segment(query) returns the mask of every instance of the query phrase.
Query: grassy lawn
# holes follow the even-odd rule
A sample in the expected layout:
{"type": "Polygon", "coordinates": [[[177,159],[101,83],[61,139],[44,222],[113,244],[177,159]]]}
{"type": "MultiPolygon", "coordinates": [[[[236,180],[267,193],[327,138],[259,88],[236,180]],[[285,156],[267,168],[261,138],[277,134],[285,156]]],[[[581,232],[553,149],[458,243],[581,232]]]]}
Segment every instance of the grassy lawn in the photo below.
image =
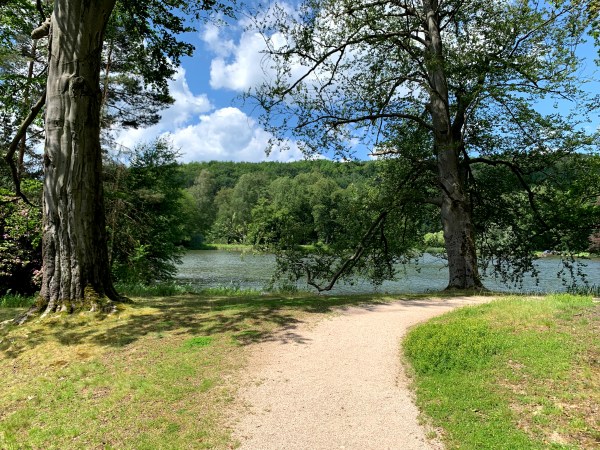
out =
{"type": "MultiPolygon", "coordinates": [[[[103,317],[93,314],[54,317],[17,327],[6,323],[0,326],[0,448],[79,449],[146,449],[231,448],[233,444],[226,422],[226,414],[236,390],[235,375],[245,364],[246,344],[268,338],[272,331],[281,327],[294,327],[308,315],[327,313],[334,306],[389,300],[384,297],[362,297],[258,296],[217,297],[183,295],[170,297],[136,298],[134,305],[127,305],[117,314],[103,317]]],[[[15,308],[0,308],[0,322],[14,317],[19,310],[15,308]]]]}
{"type": "Polygon", "coordinates": [[[587,297],[564,295],[553,295],[541,298],[505,298],[485,305],[458,310],[414,328],[403,342],[404,353],[412,369],[418,404],[429,422],[437,429],[448,448],[476,449],[545,449],[600,448],[600,304],[587,297]]]}
{"type": "MultiPolygon", "coordinates": [[[[336,306],[393,300],[383,296],[318,297],[296,294],[292,296],[240,295],[236,296],[178,295],[168,297],[134,298],[135,304],[124,306],[117,315],[105,316],[90,314],[58,316],[16,327],[6,323],[0,326],[0,449],[86,449],[90,448],[141,449],[230,448],[235,445],[227,425],[227,413],[235,396],[237,374],[245,367],[248,344],[270,338],[272,332],[283,327],[293,328],[310,315],[329,313],[336,306]]],[[[405,343],[405,350],[412,364],[420,406],[439,431],[449,448],[495,449],[576,448],[596,448],[600,443],[600,307],[589,298],[562,295],[535,299],[507,298],[484,306],[462,309],[413,329],[405,343]]],[[[19,308],[0,308],[0,322],[14,317],[19,308]]]]}

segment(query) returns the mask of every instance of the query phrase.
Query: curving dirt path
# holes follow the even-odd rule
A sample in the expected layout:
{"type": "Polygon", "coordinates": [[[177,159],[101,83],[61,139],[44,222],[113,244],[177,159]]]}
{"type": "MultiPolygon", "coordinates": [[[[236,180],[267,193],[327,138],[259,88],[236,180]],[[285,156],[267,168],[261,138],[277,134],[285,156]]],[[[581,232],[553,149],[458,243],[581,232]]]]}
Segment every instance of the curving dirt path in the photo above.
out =
{"type": "Polygon", "coordinates": [[[460,306],[491,301],[492,297],[457,297],[448,299],[434,299],[403,301],[386,304],[341,309],[339,314],[321,320],[306,322],[294,329],[283,330],[271,341],[256,345],[252,351],[245,379],[239,393],[241,406],[234,421],[234,437],[240,444],[240,448],[253,450],[384,449],[430,449],[441,448],[439,444],[428,440],[418,421],[418,411],[412,401],[399,356],[399,344],[408,327],[460,306]]]}

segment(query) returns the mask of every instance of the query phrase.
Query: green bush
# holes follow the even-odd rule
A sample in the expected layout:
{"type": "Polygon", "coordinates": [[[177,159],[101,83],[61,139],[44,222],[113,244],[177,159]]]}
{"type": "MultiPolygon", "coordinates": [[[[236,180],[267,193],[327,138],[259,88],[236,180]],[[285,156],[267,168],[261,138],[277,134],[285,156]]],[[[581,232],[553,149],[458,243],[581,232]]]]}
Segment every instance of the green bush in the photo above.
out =
{"type": "Polygon", "coordinates": [[[443,231],[439,231],[435,233],[426,233],[423,239],[425,248],[445,248],[445,243],[443,233],[443,231]]]}
{"type": "Polygon", "coordinates": [[[498,334],[490,329],[487,324],[472,321],[457,323],[427,323],[412,330],[404,341],[405,353],[411,361],[415,370],[421,374],[426,374],[462,371],[483,367],[488,364],[491,358],[502,350],[503,346],[498,334]]]}

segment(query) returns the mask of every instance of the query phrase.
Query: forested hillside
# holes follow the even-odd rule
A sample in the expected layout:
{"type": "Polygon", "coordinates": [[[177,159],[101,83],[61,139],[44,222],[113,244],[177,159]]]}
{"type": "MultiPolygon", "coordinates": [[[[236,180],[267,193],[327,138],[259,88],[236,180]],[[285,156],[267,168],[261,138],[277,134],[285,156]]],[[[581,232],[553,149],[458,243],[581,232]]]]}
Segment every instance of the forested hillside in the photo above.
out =
{"type": "Polygon", "coordinates": [[[272,220],[281,222],[284,218],[295,223],[296,231],[303,233],[305,243],[328,242],[332,231],[327,229],[338,211],[349,198],[366,195],[367,184],[377,179],[381,164],[376,162],[348,162],[342,163],[325,160],[313,160],[288,163],[268,162],[257,163],[209,162],[184,164],[180,169],[184,177],[186,209],[192,212],[189,247],[195,248],[204,242],[248,244],[261,244],[275,239],[272,220]]]}
{"type": "MultiPolygon", "coordinates": [[[[415,255],[415,250],[445,246],[439,217],[433,205],[410,203],[424,187],[405,183],[407,172],[397,160],[337,162],[322,159],[283,163],[269,162],[257,163],[209,162],[177,163],[177,151],[166,141],[161,140],[134,148],[124,164],[106,154],[104,177],[109,258],[115,280],[149,283],[170,278],[176,273],[176,264],[185,249],[199,249],[210,243],[246,244],[278,255],[278,270],[293,277],[305,275],[307,261],[314,265],[311,274],[321,271],[323,280],[335,277],[344,259],[358,253],[351,267],[345,266],[346,273],[360,271],[376,282],[393,276],[393,264],[415,255]],[[401,195],[407,203],[398,207],[394,202],[401,195]]],[[[597,251],[598,231],[593,227],[596,208],[588,194],[597,190],[600,157],[572,155],[549,166],[540,167],[523,177],[534,194],[536,209],[529,208],[529,198],[522,191],[519,179],[509,170],[480,170],[476,175],[487,183],[481,187],[496,197],[493,204],[477,202],[473,204],[482,261],[491,270],[510,273],[502,260],[486,259],[485,254],[502,253],[530,260],[536,250],[557,249],[570,252],[597,251]],[[526,230],[540,229],[549,224],[551,233],[530,233],[526,230]],[[555,236],[562,236],[562,242],[554,241],[555,236]]],[[[32,293],[37,289],[41,264],[41,210],[39,201],[41,184],[37,176],[33,175],[22,184],[33,205],[9,202],[3,205],[0,215],[0,232],[3,237],[0,260],[0,291],[32,293]]],[[[0,167],[4,195],[9,195],[11,185],[7,168],[0,167]]]]}

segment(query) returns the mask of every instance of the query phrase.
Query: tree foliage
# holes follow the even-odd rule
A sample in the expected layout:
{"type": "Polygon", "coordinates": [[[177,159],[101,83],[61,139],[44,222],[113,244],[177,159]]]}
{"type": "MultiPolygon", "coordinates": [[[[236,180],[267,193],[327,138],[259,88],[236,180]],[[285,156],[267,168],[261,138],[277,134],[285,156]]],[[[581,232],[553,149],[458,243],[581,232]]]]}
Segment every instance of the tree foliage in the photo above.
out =
{"type": "Polygon", "coordinates": [[[39,200],[41,193],[41,183],[34,181],[30,181],[24,184],[24,190],[30,198],[34,200],[37,206],[29,205],[19,202],[5,200],[11,198],[11,191],[0,187],[0,296],[9,292],[17,294],[31,295],[39,289],[41,271],[41,208],[39,208],[39,200]]]}
{"type": "MultiPolygon", "coordinates": [[[[590,25],[586,13],[590,2],[572,1],[549,2],[513,1],[351,1],[305,0],[295,11],[280,5],[256,16],[256,25],[269,45],[266,70],[275,70],[275,76],[249,95],[264,109],[263,122],[280,139],[294,135],[308,154],[325,152],[344,157],[351,155],[351,142],[359,142],[380,156],[398,159],[402,178],[399,194],[389,197],[388,215],[402,205],[429,204],[439,207],[450,270],[449,288],[480,287],[478,265],[476,246],[487,259],[497,258],[503,262],[486,267],[493,269],[510,267],[517,275],[530,268],[531,245],[525,245],[526,230],[537,230],[544,244],[565,248],[582,222],[576,223],[564,215],[550,214],[566,198],[543,171],[558,169],[568,156],[596,148],[597,140],[581,131],[591,110],[585,107],[565,113],[565,105],[590,105],[581,75],[581,62],[576,51],[590,25]],[[499,211],[496,198],[511,196],[499,211]],[[514,223],[523,235],[515,240],[514,223]],[[493,209],[493,216],[479,213],[493,209]],[[504,180],[498,186],[492,179],[504,180]]],[[[596,212],[588,190],[583,197],[570,202],[588,214],[583,222],[588,230],[596,212]]],[[[362,229],[377,232],[377,214],[362,229]]],[[[391,260],[401,254],[390,254],[391,260]]]]}
{"type": "Polygon", "coordinates": [[[181,243],[188,238],[186,226],[190,220],[183,206],[184,194],[182,190],[183,182],[177,161],[178,154],[167,140],[160,139],[151,143],[138,145],[132,152],[129,167],[113,163],[107,166],[110,181],[107,185],[107,216],[109,228],[109,251],[113,275],[119,281],[151,283],[160,280],[170,279],[176,272],[176,265],[182,252],[181,243]]]}

